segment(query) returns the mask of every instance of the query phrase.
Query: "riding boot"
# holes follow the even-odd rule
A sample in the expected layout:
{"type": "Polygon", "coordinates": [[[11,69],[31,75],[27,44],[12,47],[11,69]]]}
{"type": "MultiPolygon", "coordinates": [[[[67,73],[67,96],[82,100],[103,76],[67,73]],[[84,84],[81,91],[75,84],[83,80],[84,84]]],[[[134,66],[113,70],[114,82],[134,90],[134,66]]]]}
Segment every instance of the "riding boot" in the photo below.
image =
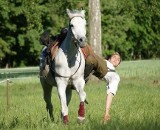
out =
{"type": "Polygon", "coordinates": [[[94,73],[94,69],[93,65],[89,64],[85,64],[85,65],[84,75],[85,83],[87,83],[89,79],[91,74],[94,73]]]}
{"type": "Polygon", "coordinates": [[[61,30],[61,34],[65,34],[63,35],[67,34],[68,30],[68,28],[62,28],[61,30]]]}
{"type": "Polygon", "coordinates": [[[55,40],[55,36],[50,37],[49,31],[47,30],[41,34],[40,38],[40,42],[43,46],[44,45],[48,47],[50,43],[51,43],[55,40]]]}
{"type": "MultiPolygon", "coordinates": [[[[40,39],[40,43],[43,45],[47,46],[47,47],[52,43],[60,36],[60,37],[65,37],[68,31],[68,28],[62,28],[60,34],[56,35],[57,36],[51,35],[50,37],[50,32],[47,30],[41,34],[40,39]]],[[[61,38],[63,39],[65,38],[61,38]]]]}

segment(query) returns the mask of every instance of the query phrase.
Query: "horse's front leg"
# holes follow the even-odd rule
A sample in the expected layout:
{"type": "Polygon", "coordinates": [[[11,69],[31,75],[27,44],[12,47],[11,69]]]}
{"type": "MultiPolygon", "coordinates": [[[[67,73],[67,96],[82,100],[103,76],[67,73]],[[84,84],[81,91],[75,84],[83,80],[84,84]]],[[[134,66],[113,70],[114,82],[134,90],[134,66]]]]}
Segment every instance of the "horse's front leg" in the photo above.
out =
{"type": "Polygon", "coordinates": [[[85,117],[85,113],[84,102],[86,98],[86,94],[84,90],[85,82],[83,78],[78,78],[77,80],[73,80],[73,83],[79,95],[80,99],[80,101],[78,113],[78,121],[80,124],[83,120],[84,122],[85,117]]]}
{"type": "Polygon", "coordinates": [[[57,81],[57,85],[58,93],[61,104],[61,113],[63,117],[63,120],[64,124],[68,124],[68,108],[67,104],[66,95],[67,81],[66,83],[63,79],[62,81],[61,78],[57,78],[56,81],[57,81]]]}
{"type": "MultiPolygon", "coordinates": [[[[71,100],[72,96],[72,90],[69,85],[66,89],[66,95],[67,105],[68,107],[71,100]]],[[[61,112],[61,116],[63,119],[63,114],[61,112]]]]}

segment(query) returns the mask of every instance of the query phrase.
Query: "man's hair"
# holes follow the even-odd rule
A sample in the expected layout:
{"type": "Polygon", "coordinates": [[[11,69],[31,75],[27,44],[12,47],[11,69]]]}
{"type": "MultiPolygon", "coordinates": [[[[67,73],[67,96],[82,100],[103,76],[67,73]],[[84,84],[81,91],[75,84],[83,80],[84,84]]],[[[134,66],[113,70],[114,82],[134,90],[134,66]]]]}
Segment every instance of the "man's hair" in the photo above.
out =
{"type": "Polygon", "coordinates": [[[120,57],[120,63],[118,64],[120,64],[122,60],[121,55],[117,52],[116,52],[112,53],[112,54],[107,56],[106,59],[109,60],[112,56],[117,55],[120,57]]]}

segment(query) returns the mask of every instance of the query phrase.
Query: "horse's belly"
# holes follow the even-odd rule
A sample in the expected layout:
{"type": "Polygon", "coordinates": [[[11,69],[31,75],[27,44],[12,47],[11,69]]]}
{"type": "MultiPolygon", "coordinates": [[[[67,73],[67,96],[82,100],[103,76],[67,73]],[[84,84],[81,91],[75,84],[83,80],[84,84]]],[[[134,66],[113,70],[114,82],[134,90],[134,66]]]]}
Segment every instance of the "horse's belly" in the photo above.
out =
{"type": "Polygon", "coordinates": [[[56,86],[55,76],[54,75],[49,69],[50,68],[45,67],[45,69],[40,70],[40,79],[42,83],[46,82],[50,85],[52,86],[56,86]]]}

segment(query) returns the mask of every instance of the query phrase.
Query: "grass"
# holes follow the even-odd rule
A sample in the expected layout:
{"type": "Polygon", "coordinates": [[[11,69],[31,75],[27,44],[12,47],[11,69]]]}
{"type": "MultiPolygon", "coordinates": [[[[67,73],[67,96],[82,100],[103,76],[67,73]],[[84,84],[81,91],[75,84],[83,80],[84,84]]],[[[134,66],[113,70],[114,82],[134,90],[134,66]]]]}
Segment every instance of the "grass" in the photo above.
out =
{"type": "Polygon", "coordinates": [[[48,114],[45,109],[45,103],[43,99],[42,90],[39,81],[38,77],[35,77],[18,80],[12,80],[12,83],[8,84],[10,85],[10,107],[8,111],[6,109],[6,84],[1,82],[0,87],[0,129],[4,130],[28,130],[52,130],[50,129],[59,130],[80,130],[78,129],[85,130],[160,130],[160,78],[160,60],[145,60],[143,61],[122,62],[117,70],[121,78],[119,88],[117,94],[114,98],[111,110],[111,120],[105,125],[102,124],[102,120],[105,108],[106,88],[106,83],[102,81],[89,81],[86,86],[85,90],[87,94],[88,105],[85,105],[86,109],[86,120],[84,124],[77,124],[77,114],[79,103],[79,98],[76,92],[73,90],[73,96],[71,102],[69,106],[69,121],[70,121],[68,126],[64,126],[61,121],[60,114],[60,104],[56,88],[53,88],[52,97],[52,102],[54,106],[54,113],[55,121],[54,123],[50,121],[48,114]]]}

